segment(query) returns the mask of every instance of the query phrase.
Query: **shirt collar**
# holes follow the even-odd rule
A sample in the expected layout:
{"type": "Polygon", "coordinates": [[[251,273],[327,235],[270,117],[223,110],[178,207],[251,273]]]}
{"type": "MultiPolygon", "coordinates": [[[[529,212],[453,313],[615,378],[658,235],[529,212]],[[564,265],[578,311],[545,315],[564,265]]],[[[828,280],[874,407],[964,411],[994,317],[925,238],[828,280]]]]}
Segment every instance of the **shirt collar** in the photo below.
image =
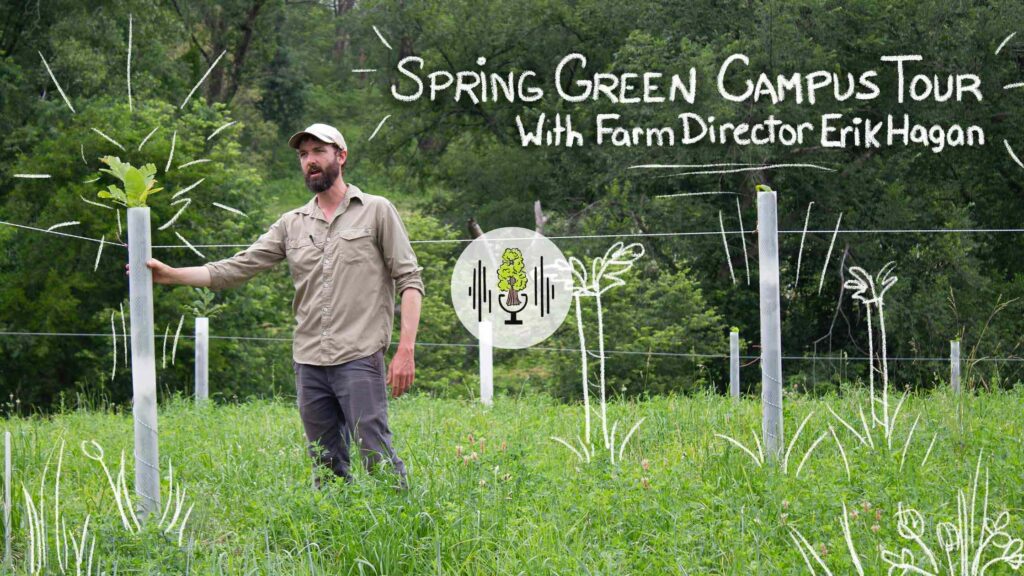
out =
{"type": "MultiPolygon", "coordinates": [[[[314,194],[312,198],[302,207],[298,209],[298,212],[307,215],[326,221],[326,218],[319,206],[317,199],[317,195],[314,194]]],[[[348,184],[348,189],[342,202],[338,209],[342,211],[347,208],[350,202],[355,199],[358,199],[361,205],[365,203],[364,194],[358,187],[353,184],[348,184]]]]}

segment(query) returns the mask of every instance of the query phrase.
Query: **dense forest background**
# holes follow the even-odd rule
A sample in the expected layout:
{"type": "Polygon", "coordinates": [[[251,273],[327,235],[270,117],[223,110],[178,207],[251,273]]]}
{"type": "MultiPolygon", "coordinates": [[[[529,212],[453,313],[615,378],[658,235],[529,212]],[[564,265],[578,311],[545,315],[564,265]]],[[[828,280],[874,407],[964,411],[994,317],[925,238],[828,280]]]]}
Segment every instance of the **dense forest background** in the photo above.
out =
{"type": "MultiPolygon", "coordinates": [[[[506,226],[535,227],[534,201],[541,201],[549,236],[705,231],[738,230],[737,197],[746,231],[756,228],[755,184],[766,184],[779,192],[779,229],[801,230],[811,200],[813,204],[807,234],[799,284],[794,283],[801,235],[781,235],[786,387],[819,392],[867,377],[867,328],[863,310],[841,289],[846,267],[857,265],[874,272],[893,259],[900,282],[885,296],[889,356],[933,359],[889,362],[895,383],[914,388],[936,386],[948,377],[948,340],[962,339],[968,378],[976,386],[1012,386],[1021,376],[1024,234],[843,233],[838,236],[822,291],[817,286],[838,214],[844,230],[1019,228],[1024,220],[1024,171],[1005,153],[1004,138],[1024,155],[1024,91],[1000,89],[1024,78],[1024,35],[994,53],[1005,37],[1024,30],[1024,10],[1018,0],[980,2],[855,0],[631,2],[529,0],[317,1],[268,0],[166,1],[7,0],[0,5],[0,220],[39,227],[78,220],[64,232],[118,239],[116,212],[82,202],[96,197],[98,157],[113,153],[136,164],[155,162],[165,192],[152,199],[155,245],[180,245],[175,230],[195,244],[248,244],[282,213],[309,200],[286,137],[314,121],[340,127],[351,147],[346,180],[395,201],[414,240],[466,239],[469,218],[486,230],[506,226]],[[821,107],[724,102],[711,91],[719,64],[738,51],[752,59],[745,75],[880,69],[881,55],[922,53],[917,71],[931,74],[978,73],[986,99],[977,104],[917,103],[909,110],[891,98],[826,103],[830,111],[872,118],[909,111],[920,124],[979,124],[986,130],[986,146],[933,152],[913,145],[874,150],[744,146],[523,148],[513,119],[563,111],[585,126],[601,112],[627,113],[634,123],[669,126],[686,105],[630,106],[627,111],[602,100],[567,105],[550,86],[550,70],[572,51],[589,59],[585,73],[657,70],[669,75],[697,66],[703,88],[693,110],[735,120],[784,115],[789,122],[817,121],[821,107]],[[390,93],[401,57],[423,57],[426,70],[477,70],[477,57],[487,57],[487,70],[536,70],[547,94],[541,102],[396,101],[390,93]],[[714,163],[821,163],[837,171],[785,170],[682,176],[627,169],[641,163],[703,164],[714,163]],[[195,202],[174,229],[155,230],[175,213],[171,194],[201,179],[195,202]],[[739,194],[657,198],[663,194],[732,190],[739,194]],[[131,102],[126,84],[130,13],[132,31],[131,102]],[[76,112],[68,108],[39,56],[45,58],[76,112]],[[185,106],[187,94],[223,52],[224,56],[185,106]],[[211,206],[213,201],[241,209],[245,218],[211,206]],[[50,179],[14,178],[19,173],[49,173],[50,179]],[[179,165],[202,157],[211,161],[178,170],[179,165]],[[175,166],[163,172],[173,141],[175,166]],[[98,130],[124,145],[118,151],[98,130]],[[216,127],[238,122],[209,139],[216,127]]],[[[108,244],[94,273],[97,244],[0,225],[0,394],[8,410],[44,409],[81,398],[127,402],[132,384],[118,343],[118,368],[112,380],[111,315],[121,335],[120,305],[127,309],[126,249],[108,244]],[[107,336],[27,336],[14,333],[98,334],[107,336]]],[[[622,238],[643,243],[647,254],[628,275],[628,284],[607,293],[604,325],[610,383],[617,394],[637,395],[727,387],[727,332],[738,326],[748,355],[758,355],[757,236],[729,236],[734,285],[719,234],[622,238]],[[752,275],[747,284],[743,241],[752,275]]],[[[477,353],[450,306],[449,277],[463,242],[416,244],[428,287],[418,341],[416,389],[439,395],[473,395],[477,353]]],[[[215,339],[212,343],[211,395],[222,400],[294,392],[288,341],[215,339]]],[[[579,396],[579,354],[573,318],[542,349],[497,352],[498,390],[514,394],[546,393],[569,400],[579,396]]],[[[284,264],[242,288],[217,294],[224,311],[212,321],[212,335],[287,339],[291,332],[291,284],[284,264]]],[[[184,312],[183,336],[192,334],[192,288],[156,287],[156,331],[173,335],[184,312]]],[[[162,393],[192,390],[192,342],[182,337],[175,359],[157,372],[162,393]]],[[[602,254],[615,238],[557,239],[564,252],[586,259],[602,254]]],[[[185,248],[161,248],[153,255],[173,265],[198,265],[204,260],[185,248]]],[[[236,248],[199,248],[209,260],[228,257],[236,248]]],[[[756,362],[744,374],[744,390],[758,390],[756,362]]],[[[890,74],[879,79],[884,94],[894,93],[890,74]]]]}

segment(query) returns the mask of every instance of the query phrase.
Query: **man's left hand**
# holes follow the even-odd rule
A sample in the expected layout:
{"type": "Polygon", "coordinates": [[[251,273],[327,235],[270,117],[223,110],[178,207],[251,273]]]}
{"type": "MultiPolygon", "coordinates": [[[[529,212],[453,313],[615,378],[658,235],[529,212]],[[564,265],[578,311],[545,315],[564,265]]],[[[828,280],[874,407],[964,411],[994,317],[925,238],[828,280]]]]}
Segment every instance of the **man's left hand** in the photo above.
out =
{"type": "Polygon", "coordinates": [[[400,348],[396,352],[388,368],[387,381],[392,393],[392,397],[396,398],[409,390],[414,380],[415,366],[414,356],[412,350],[400,348]]]}

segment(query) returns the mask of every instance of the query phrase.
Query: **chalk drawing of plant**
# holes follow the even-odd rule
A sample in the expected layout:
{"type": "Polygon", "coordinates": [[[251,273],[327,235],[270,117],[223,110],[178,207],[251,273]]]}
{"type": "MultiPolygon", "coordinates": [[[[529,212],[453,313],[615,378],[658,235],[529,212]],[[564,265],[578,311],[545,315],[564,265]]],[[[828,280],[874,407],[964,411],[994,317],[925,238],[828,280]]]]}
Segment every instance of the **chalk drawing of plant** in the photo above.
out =
{"type": "MultiPolygon", "coordinates": [[[[108,481],[123,526],[129,533],[138,534],[142,529],[128,490],[124,465],[124,450],[120,455],[120,462],[116,482],[112,476],[105,462],[103,448],[93,440],[81,442],[81,450],[86,457],[99,463],[108,481]]],[[[190,506],[182,517],[181,513],[186,499],[186,491],[179,486],[175,486],[173,478],[173,467],[169,464],[169,477],[168,498],[161,517],[157,525],[164,533],[169,534],[177,528],[178,536],[177,545],[181,546],[185,528],[194,506],[190,506]],[[174,506],[173,514],[168,518],[172,502],[174,506]]]]}
{"type": "MultiPolygon", "coordinates": [[[[581,356],[581,369],[585,419],[584,435],[577,438],[580,450],[562,438],[551,437],[556,441],[566,446],[582,461],[589,462],[596,452],[591,438],[590,382],[588,376],[588,353],[584,332],[581,301],[583,297],[594,298],[598,324],[598,345],[600,412],[603,442],[612,463],[616,462],[616,434],[619,422],[612,423],[610,431],[608,426],[605,375],[605,358],[602,295],[612,288],[625,285],[625,280],[621,278],[645,252],[641,243],[625,245],[619,241],[608,248],[603,256],[592,259],[589,273],[582,261],[575,257],[569,257],[568,264],[572,279],[572,295],[574,300],[581,356]]],[[[642,422],[642,417],[618,443],[618,460],[622,459],[625,447],[642,422]]],[[[557,263],[564,265],[565,261],[557,263]]]]}
{"type": "MultiPolygon", "coordinates": [[[[876,449],[876,444],[871,429],[880,427],[886,448],[892,450],[898,416],[908,395],[905,391],[892,410],[890,401],[887,354],[887,336],[884,311],[884,298],[887,291],[895,285],[898,279],[894,274],[895,262],[890,261],[873,277],[861,267],[849,267],[850,280],[845,281],[844,288],[853,292],[852,297],[865,306],[868,329],[869,359],[869,380],[870,424],[866,418],[862,407],[858,407],[861,426],[859,430],[839,415],[828,405],[828,411],[853,434],[860,444],[870,449],[876,449]],[[880,339],[879,361],[880,367],[876,366],[873,317],[873,309],[877,310],[880,339]],[[881,373],[882,387],[880,396],[876,392],[875,371],[881,373]]],[[[906,454],[920,419],[918,414],[904,442],[900,459],[900,471],[904,465],[906,454]]],[[[849,469],[845,450],[835,432],[831,430],[833,437],[840,449],[849,478],[849,469]]],[[[921,465],[925,465],[936,440],[937,434],[932,439],[921,465]]]]}
{"type": "Polygon", "coordinates": [[[869,378],[872,425],[879,424],[883,427],[887,444],[891,449],[891,440],[895,416],[890,419],[888,393],[887,347],[884,314],[884,295],[899,279],[891,274],[896,262],[889,261],[877,274],[877,281],[862,268],[854,266],[848,269],[853,279],[845,281],[844,288],[853,291],[853,298],[859,301],[865,306],[867,314],[870,367],[869,378]],[[882,406],[882,418],[877,415],[876,405],[874,375],[876,369],[873,337],[872,306],[877,307],[881,340],[881,373],[883,385],[880,402],[882,406]]]}
{"type": "MultiPolygon", "coordinates": [[[[888,568],[887,574],[934,576],[983,576],[991,568],[1003,563],[1015,572],[1024,566],[1024,540],[1009,534],[1010,513],[1004,510],[993,518],[989,512],[989,472],[986,466],[983,499],[979,520],[977,501],[982,457],[980,452],[970,490],[958,489],[956,500],[957,517],[955,522],[944,521],[935,524],[933,547],[926,537],[928,529],[924,516],[917,510],[899,503],[895,516],[899,537],[906,542],[897,551],[882,545],[881,558],[888,568]]],[[[818,569],[827,576],[834,575],[823,559],[797,528],[790,526],[790,535],[812,576],[818,574],[818,569]]],[[[844,502],[841,520],[845,542],[857,574],[863,576],[865,572],[851,536],[846,505],[844,502]]]]}
{"type": "Polygon", "coordinates": [[[26,520],[28,527],[28,544],[26,556],[26,569],[29,574],[53,573],[49,563],[51,546],[56,555],[57,569],[60,574],[69,574],[73,571],[77,575],[84,574],[91,576],[92,572],[95,543],[95,537],[89,533],[90,515],[86,516],[80,532],[76,535],[73,530],[69,531],[66,519],[61,509],[60,486],[65,441],[61,437],[54,482],[53,529],[52,543],[48,535],[49,529],[46,512],[47,503],[45,499],[47,476],[53,452],[48,457],[43,469],[37,498],[33,498],[29,490],[22,484],[22,491],[25,502],[26,520]]]}
{"type": "MultiPolygon", "coordinates": [[[[764,451],[760,439],[755,431],[751,430],[754,441],[756,452],[746,446],[741,442],[727,435],[715,433],[716,437],[726,441],[740,449],[751,458],[758,467],[763,467],[766,461],[764,451]]],[[[804,418],[791,439],[781,461],[781,469],[784,474],[788,474],[790,459],[794,448],[805,426],[814,414],[813,410],[804,418]]],[[[825,438],[828,433],[822,433],[812,443],[806,451],[795,471],[794,477],[798,477],[810,456],[825,438]]]]}
{"type": "MultiPolygon", "coordinates": [[[[51,524],[47,519],[47,480],[53,451],[48,457],[44,466],[36,498],[23,483],[22,492],[25,503],[26,523],[28,527],[28,545],[25,557],[26,571],[30,574],[44,574],[55,573],[91,576],[94,564],[95,538],[89,531],[91,515],[87,515],[79,532],[69,530],[67,520],[61,508],[61,479],[65,442],[61,437],[57,455],[57,463],[54,478],[52,526],[52,538],[49,533],[51,524]],[[56,556],[56,569],[52,568],[50,562],[51,550],[56,556]]],[[[82,442],[82,450],[86,457],[100,462],[114,496],[115,502],[124,527],[129,533],[136,534],[142,530],[129,496],[124,467],[124,454],[122,450],[117,480],[113,480],[105,463],[103,450],[97,442],[91,441],[82,442]]],[[[181,546],[186,524],[193,508],[190,506],[183,516],[181,515],[186,495],[185,491],[173,483],[173,468],[169,466],[169,499],[157,527],[167,534],[177,529],[178,534],[177,545],[181,546]],[[175,504],[173,514],[168,518],[172,500],[175,504]]]]}

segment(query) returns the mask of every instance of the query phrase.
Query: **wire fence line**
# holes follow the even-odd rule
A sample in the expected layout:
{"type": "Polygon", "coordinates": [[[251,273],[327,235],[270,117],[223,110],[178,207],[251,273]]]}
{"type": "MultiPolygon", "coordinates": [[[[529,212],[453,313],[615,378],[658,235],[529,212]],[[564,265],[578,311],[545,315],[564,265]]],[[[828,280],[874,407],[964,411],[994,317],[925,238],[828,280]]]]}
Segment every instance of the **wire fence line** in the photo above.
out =
{"type": "MultiPolygon", "coordinates": [[[[996,233],[1003,234],[1024,233],[1024,228],[913,228],[909,229],[839,229],[838,234],[951,234],[996,233]]],[[[547,236],[551,240],[622,238],[645,238],[721,236],[724,230],[696,231],[547,236]]],[[[729,359],[729,354],[690,353],[655,351],[605,350],[605,354],[718,359],[729,359]]],[[[114,246],[127,247],[125,243],[92,238],[0,220],[0,224],[19,229],[114,246]]],[[[96,333],[0,331],[0,336],[11,337],[97,337],[110,338],[112,334],[96,333]]],[[[790,361],[870,361],[869,357],[839,356],[799,356],[789,355],[781,358],[790,361]]],[[[214,340],[291,342],[293,338],[256,336],[229,336],[209,335],[214,340]]],[[[949,362],[949,357],[888,357],[887,360],[898,362],[949,362]]],[[[423,240],[411,240],[411,244],[462,244],[472,242],[474,239],[427,239],[423,240]]],[[[418,346],[477,348],[479,343],[440,343],[418,342],[418,346]]],[[[1024,358],[1004,357],[981,357],[970,362],[1024,362],[1024,358]]],[[[778,234],[834,234],[836,230],[779,230],[778,234]]],[[[251,244],[192,244],[197,248],[246,248],[251,244]]],[[[580,353],[581,349],[533,346],[527,350],[580,353]]],[[[189,249],[185,244],[175,245],[152,245],[153,249],[189,249]]],[[[757,235],[757,230],[724,231],[728,235],[757,235]]],[[[759,360],[760,355],[739,355],[742,360],[759,360]]],[[[172,336],[154,335],[158,339],[166,339],[172,336]]],[[[180,334],[180,338],[193,339],[193,336],[180,334]]],[[[130,338],[129,334],[117,337],[130,338]]],[[[593,357],[598,356],[588,351],[593,357]]]]}
{"type": "MultiPolygon", "coordinates": [[[[612,350],[605,349],[605,355],[625,355],[719,359],[730,359],[730,354],[693,353],[657,351],[612,350]]],[[[109,333],[32,332],[0,331],[0,337],[71,337],[110,338],[114,336],[109,333]]],[[[852,361],[868,361],[872,358],[859,356],[809,356],[783,355],[781,359],[792,361],[833,361],[837,362],[852,361]]],[[[246,341],[292,342],[293,338],[258,336],[208,335],[211,340],[246,341]]],[[[886,357],[887,361],[902,362],[936,362],[949,363],[950,357],[897,357],[886,357]]],[[[434,347],[480,348],[478,343],[445,343],[417,342],[417,346],[434,347]]],[[[581,349],[574,348],[533,346],[522,350],[531,351],[542,351],[580,354],[581,349]]],[[[1024,362],[1023,357],[979,357],[969,362],[1004,362],[1013,363],[1024,362]]],[[[741,360],[759,360],[761,355],[738,355],[741,360]]],[[[154,334],[156,340],[175,339],[173,335],[154,334]]],[[[182,334],[178,339],[194,339],[194,336],[182,334]]],[[[120,334],[115,337],[131,339],[130,335],[120,334]]],[[[600,356],[587,350],[588,354],[596,358],[600,356]]],[[[392,341],[392,345],[397,345],[399,341],[392,341]]]]}
{"type": "Polygon", "coordinates": [[[35,227],[22,224],[0,221],[0,225],[6,225],[14,228],[44,233],[59,236],[84,240],[96,243],[100,243],[115,246],[120,246],[127,247],[127,245],[120,242],[103,240],[79,235],[70,234],[62,232],[35,227]]]}
{"type": "MultiPolygon", "coordinates": [[[[840,229],[837,234],[866,234],[870,233],[893,234],[936,234],[951,233],[956,234],[979,233],[1024,233],[1024,228],[977,229],[967,228],[937,228],[933,229],[840,229]]],[[[723,233],[720,229],[711,231],[662,232],[648,233],[618,233],[608,234],[544,236],[550,240],[608,239],[621,238],[701,237],[710,236],[719,236],[723,233]]],[[[410,244],[460,244],[471,243],[474,239],[458,238],[460,239],[436,239],[410,240],[410,244]]],[[[833,234],[836,230],[779,230],[779,234],[791,235],[798,234],[833,234]]],[[[251,244],[192,244],[198,248],[246,248],[251,244]]],[[[725,235],[757,236],[757,230],[725,230],[725,235]]],[[[153,249],[172,249],[189,248],[183,244],[174,244],[170,245],[153,245],[153,249]]],[[[505,240],[518,240],[512,237],[505,240]]],[[[531,238],[522,238],[523,241],[531,238]]]]}
{"type": "MultiPolygon", "coordinates": [[[[839,229],[837,234],[979,234],[990,233],[1007,234],[1024,233],[1024,228],[913,228],[909,229],[839,229]]],[[[578,235],[545,236],[550,240],[634,238],[687,237],[718,236],[724,233],[721,229],[705,231],[656,232],[648,233],[622,233],[578,235]]],[[[126,243],[93,238],[4,221],[0,221],[0,225],[4,225],[19,229],[32,231],[116,246],[127,247],[126,243]]],[[[409,240],[413,244],[459,244],[470,243],[474,239],[433,239],[409,240]]],[[[808,234],[832,234],[837,232],[831,229],[811,230],[778,230],[779,235],[808,234]]],[[[201,244],[191,243],[194,248],[246,248],[252,244],[201,244]]],[[[725,230],[724,235],[757,235],[757,230],[725,230]]],[[[151,246],[155,249],[189,249],[186,244],[165,244],[151,246]]]]}

